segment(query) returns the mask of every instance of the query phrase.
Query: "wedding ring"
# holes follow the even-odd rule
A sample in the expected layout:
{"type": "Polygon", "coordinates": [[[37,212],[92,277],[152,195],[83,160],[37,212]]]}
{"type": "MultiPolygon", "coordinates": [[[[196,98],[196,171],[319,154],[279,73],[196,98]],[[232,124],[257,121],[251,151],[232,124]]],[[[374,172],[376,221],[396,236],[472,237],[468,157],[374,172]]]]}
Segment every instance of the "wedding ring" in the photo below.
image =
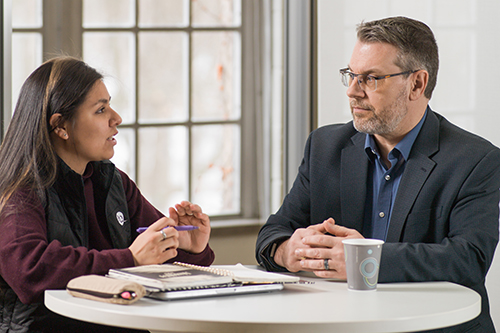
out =
{"type": "Polygon", "coordinates": [[[325,270],[329,270],[329,265],[328,260],[330,259],[324,259],[324,268],[325,270]]]}
{"type": "Polygon", "coordinates": [[[162,241],[166,239],[167,237],[163,229],[160,231],[163,237],[162,241]]]}

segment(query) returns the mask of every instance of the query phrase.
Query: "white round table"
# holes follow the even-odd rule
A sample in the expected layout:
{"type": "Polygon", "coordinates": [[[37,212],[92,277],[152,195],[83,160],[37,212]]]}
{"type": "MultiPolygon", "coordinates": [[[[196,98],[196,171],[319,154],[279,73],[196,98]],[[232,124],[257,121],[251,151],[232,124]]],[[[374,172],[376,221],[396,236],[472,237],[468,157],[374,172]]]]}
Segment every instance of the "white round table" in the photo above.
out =
{"type": "Polygon", "coordinates": [[[316,284],[287,285],[284,290],[270,293],[173,301],[160,301],[144,298],[131,305],[116,305],[73,297],[63,290],[49,290],[45,292],[45,304],[51,310],[62,315],[81,320],[107,325],[150,330],[152,332],[270,332],[274,333],[279,332],[405,332],[438,328],[456,325],[474,319],[481,312],[481,298],[475,291],[456,284],[444,282],[379,284],[377,291],[361,292],[349,291],[345,282],[331,281],[315,278],[307,278],[307,280],[314,280],[316,284]]]}

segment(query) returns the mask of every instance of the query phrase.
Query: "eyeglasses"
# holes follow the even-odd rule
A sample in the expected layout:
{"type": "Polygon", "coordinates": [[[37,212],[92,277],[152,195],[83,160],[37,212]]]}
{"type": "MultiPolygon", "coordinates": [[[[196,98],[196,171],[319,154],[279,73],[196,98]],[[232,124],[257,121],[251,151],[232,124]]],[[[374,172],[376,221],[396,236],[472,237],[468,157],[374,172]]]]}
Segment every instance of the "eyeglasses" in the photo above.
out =
{"type": "Polygon", "coordinates": [[[355,78],[359,86],[363,91],[367,92],[367,91],[371,92],[377,90],[377,81],[380,80],[385,79],[396,76],[410,74],[417,72],[419,70],[413,70],[392,74],[380,76],[375,76],[367,74],[356,74],[349,71],[349,68],[344,68],[339,70],[341,78],[342,83],[345,87],[349,87],[355,78]]]}

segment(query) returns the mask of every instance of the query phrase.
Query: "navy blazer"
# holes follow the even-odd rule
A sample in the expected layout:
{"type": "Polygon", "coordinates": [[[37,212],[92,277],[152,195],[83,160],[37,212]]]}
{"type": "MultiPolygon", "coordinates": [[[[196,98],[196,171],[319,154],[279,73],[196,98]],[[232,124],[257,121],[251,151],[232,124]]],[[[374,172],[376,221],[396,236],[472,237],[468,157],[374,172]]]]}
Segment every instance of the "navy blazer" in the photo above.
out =
{"type": "MultiPolygon", "coordinates": [[[[448,281],[467,286],[477,291],[482,297],[482,314],[466,326],[480,326],[479,332],[494,332],[484,282],[494,254],[499,235],[500,163],[500,150],[489,142],[452,124],[429,108],[427,116],[410,153],[397,193],[380,264],[379,282],[448,281]]],[[[369,161],[364,149],[365,135],[356,131],[351,123],[325,126],[312,132],[308,138],[303,159],[296,180],[278,212],[270,217],[259,233],[256,248],[257,261],[269,270],[282,271],[286,270],[276,265],[270,257],[271,244],[289,238],[296,229],[319,223],[331,217],[340,225],[362,232],[363,228],[369,161]]],[[[446,331],[463,331],[464,326],[459,329],[446,331]]]]}

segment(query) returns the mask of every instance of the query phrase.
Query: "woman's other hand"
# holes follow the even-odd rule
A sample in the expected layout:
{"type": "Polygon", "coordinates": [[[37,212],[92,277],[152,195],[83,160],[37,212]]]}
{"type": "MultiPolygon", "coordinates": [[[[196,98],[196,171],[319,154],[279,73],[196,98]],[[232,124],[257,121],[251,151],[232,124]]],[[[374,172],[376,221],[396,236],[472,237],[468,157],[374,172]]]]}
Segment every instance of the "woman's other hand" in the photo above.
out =
{"type": "Polygon", "coordinates": [[[198,229],[187,231],[179,231],[179,248],[192,253],[200,253],[205,249],[209,241],[211,228],[210,225],[210,220],[208,215],[204,214],[199,206],[183,200],[180,204],[176,204],[174,209],[173,207],[169,208],[169,214],[171,219],[174,220],[176,225],[191,225],[198,226],[198,229]]]}

